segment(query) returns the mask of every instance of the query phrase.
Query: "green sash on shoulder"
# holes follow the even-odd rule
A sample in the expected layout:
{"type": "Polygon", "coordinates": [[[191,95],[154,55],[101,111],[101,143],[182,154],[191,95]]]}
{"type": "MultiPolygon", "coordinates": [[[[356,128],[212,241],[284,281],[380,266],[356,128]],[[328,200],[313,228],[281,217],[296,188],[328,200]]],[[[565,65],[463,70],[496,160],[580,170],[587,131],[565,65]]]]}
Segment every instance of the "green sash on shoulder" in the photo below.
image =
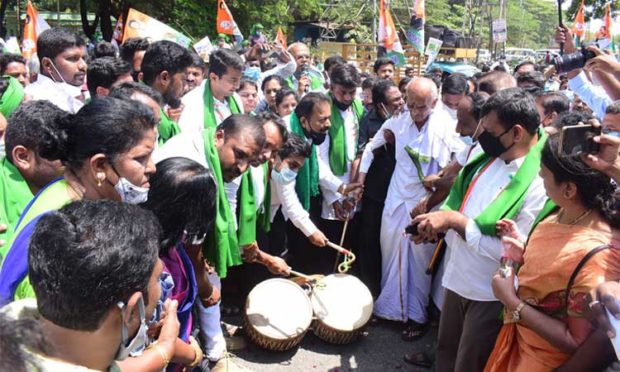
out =
{"type": "MultiPolygon", "coordinates": [[[[347,170],[347,162],[354,159],[348,159],[347,154],[347,145],[344,121],[337,106],[332,103],[331,114],[331,125],[328,131],[330,142],[329,157],[330,167],[334,175],[341,176],[345,174],[347,170]]],[[[362,102],[358,99],[353,100],[352,108],[359,124],[359,122],[363,116],[364,110],[362,102]]],[[[357,142],[355,145],[357,148],[357,142]]]]}
{"type": "Polygon", "coordinates": [[[252,176],[250,168],[242,175],[240,186],[237,195],[239,208],[238,230],[237,234],[238,238],[238,242],[240,246],[247,245],[256,242],[256,234],[257,212],[255,193],[252,176]]]}
{"type": "MultiPolygon", "coordinates": [[[[305,161],[303,166],[299,170],[296,179],[296,190],[299,200],[306,211],[310,211],[310,200],[311,198],[319,195],[319,172],[317,155],[316,150],[316,145],[312,144],[310,157],[305,161]]],[[[305,140],[307,139],[301,124],[296,114],[292,113],[290,120],[290,128],[291,132],[296,134],[305,140]]]]}
{"type": "MultiPolygon", "coordinates": [[[[215,107],[214,98],[211,91],[210,85],[210,81],[206,80],[204,87],[203,99],[204,113],[203,120],[205,129],[213,127],[217,127],[217,121],[215,115],[215,107]]],[[[230,110],[232,114],[238,114],[242,113],[242,112],[233,96],[231,96],[226,98],[230,110]]]]}
{"type": "MultiPolygon", "coordinates": [[[[323,83],[322,79],[318,77],[311,74],[310,77],[311,82],[310,86],[311,90],[318,90],[322,88],[323,88],[323,83]]],[[[297,88],[295,87],[295,83],[292,76],[287,77],[285,81],[288,87],[292,90],[296,92],[297,88]]]]}
{"type": "Polygon", "coordinates": [[[11,114],[16,110],[23,100],[25,95],[24,90],[21,84],[14,78],[9,76],[5,76],[8,80],[9,84],[4,92],[0,97],[0,112],[7,120],[11,114]]]}
{"type": "Polygon", "coordinates": [[[164,110],[160,108],[160,114],[161,120],[158,129],[159,134],[158,143],[160,145],[162,145],[174,136],[180,134],[181,130],[177,123],[171,119],[164,110]]]}
{"type": "MultiPolygon", "coordinates": [[[[523,163],[509,183],[500,193],[474,220],[483,234],[490,236],[496,236],[496,222],[503,218],[513,219],[524,203],[527,191],[531,183],[537,175],[540,169],[541,151],[546,141],[546,137],[540,128],[537,133],[539,139],[536,145],[530,149],[523,163]]],[[[446,201],[440,209],[458,211],[461,207],[467,188],[477,172],[490,162],[496,160],[483,152],[469,162],[458,175],[446,201]]]]}
{"type": "Polygon", "coordinates": [[[5,233],[0,233],[0,239],[6,243],[0,249],[0,260],[4,257],[10,246],[9,241],[13,235],[13,232],[21,214],[28,203],[34,197],[28,185],[19,171],[6,157],[0,161],[0,223],[7,225],[7,229],[5,233]]]}
{"type": "Polygon", "coordinates": [[[262,206],[258,211],[257,224],[263,232],[268,233],[271,227],[271,186],[269,170],[269,164],[264,162],[263,166],[264,174],[265,194],[262,206]]]}
{"type": "Polygon", "coordinates": [[[226,195],[222,173],[218,154],[214,144],[215,127],[211,127],[206,129],[203,134],[204,139],[206,159],[213,173],[217,183],[216,215],[213,233],[207,235],[203,251],[204,255],[215,268],[218,274],[221,278],[225,278],[227,273],[227,268],[231,266],[240,265],[242,262],[239,250],[233,215],[228,201],[226,195]]]}

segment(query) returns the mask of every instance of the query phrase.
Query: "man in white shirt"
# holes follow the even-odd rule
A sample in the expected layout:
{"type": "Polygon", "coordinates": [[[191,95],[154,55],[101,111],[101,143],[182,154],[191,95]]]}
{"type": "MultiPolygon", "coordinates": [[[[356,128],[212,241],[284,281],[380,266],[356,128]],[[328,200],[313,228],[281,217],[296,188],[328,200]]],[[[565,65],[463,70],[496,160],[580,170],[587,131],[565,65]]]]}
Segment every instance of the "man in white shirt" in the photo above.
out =
{"type": "Polygon", "coordinates": [[[245,63],[237,53],[229,49],[218,49],[211,53],[209,60],[209,66],[208,75],[201,85],[186,94],[182,100],[184,108],[179,120],[179,126],[182,132],[189,132],[192,136],[199,135],[203,128],[215,127],[232,114],[243,113],[243,104],[240,98],[236,93],[239,87],[245,63]]]}
{"type": "Polygon", "coordinates": [[[310,91],[322,91],[324,83],[321,72],[311,67],[311,56],[308,46],[300,42],[296,42],[289,46],[288,50],[292,55],[297,65],[295,73],[284,80],[289,88],[297,93],[299,97],[302,97],[310,91]]]}
{"type": "MultiPolygon", "coordinates": [[[[350,220],[343,246],[351,248],[355,246],[354,238],[356,234],[357,220],[353,221],[355,210],[355,201],[338,193],[338,189],[341,185],[353,182],[352,171],[352,166],[357,154],[359,124],[364,114],[363,103],[356,96],[361,79],[357,70],[353,65],[343,64],[334,67],[331,74],[331,124],[324,142],[318,147],[319,181],[322,197],[321,225],[323,230],[330,241],[340,244],[345,220],[350,220]]],[[[323,274],[332,273],[337,252],[327,251],[321,260],[319,268],[323,274]]]]}
{"type": "Polygon", "coordinates": [[[85,97],[82,93],[82,85],[84,84],[87,70],[86,57],[86,46],[83,40],[76,34],[65,29],[55,27],[42,32],[37,41],[37,52],[40,63],[40,71],[37,81],[25,87],[25,93],[35,100],[48,100],[60,108],[71,113],[76,113],[84,104],[85,97]]]}
{"type": "Polygon", "coordinates": [[[520,231],[527,234],[546,199],[546,193],[538,173],[540,166],[540,153],[544,140],[543,133],[539,126],[540,119],[532,96],[517,87],[498,92],[492,96],[483,107],[481,125],[484,130],[478,137],[485,154],[472,159],[459,175],[442,210],[418,216],[412,222],[418,225],[419,239],[426,241],[435,240],[444,232],[448,249],[443,284],[447,290],[440,323],[437,352],[436,371],[482,371],[494,345],[502,323],[498,315],[503,307],[494,295],[491,286],[492,277],[499,267],[503,249],[495,227],[496,221],[502,218],[514,219],[520,231]]]}
{"type": "Polygon", "coordinates": [[[456,123],[457,115],[457,110],[459,103],[465,96],[468,92],[469,86],[466,79],[459,75],[452,74],[444,79],[441,88],[441,100],[439,103],[437,108],[445,111],[456,123]]]}
{"type": "Polygon", "coordinates": [[[425,78],[417,78],[407,85],[407,101],[408,111],[385,122],[370,144],[365,148],[360,167],[360,180],[364,181],[367,172],[374,157],[373,150],[382,146],[386,143],[384,132],[388,130],[393,131],[395,139],[396,166],[389,186],[382,217],[381,228],[382,275],[381,282],[381,293],[376,302],[374,312],[377,316],[388,319],[402,321],[410,320],[410,326],[403,334],[404,338],[410,340],[420,337],[423,333],[427,318],[426,309],[431,286],[431,277],[424,274],[433,252],[433,244],[414,245],[402,234],[410,221],[409,213],[428,192],[423,183],[425,176],[437,173],[450,163],[453,149],[459,145],[453,126],[449,126],[450,118],[444,111],[434,109],[438,100],[438,89],[432,80],[425,78]]]}

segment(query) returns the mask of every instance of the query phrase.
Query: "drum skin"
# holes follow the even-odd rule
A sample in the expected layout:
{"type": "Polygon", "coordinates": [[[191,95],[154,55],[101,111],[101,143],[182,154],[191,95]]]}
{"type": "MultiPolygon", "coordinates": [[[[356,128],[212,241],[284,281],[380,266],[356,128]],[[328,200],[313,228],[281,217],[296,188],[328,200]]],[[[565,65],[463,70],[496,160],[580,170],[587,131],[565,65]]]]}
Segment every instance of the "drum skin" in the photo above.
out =
{"type": "Polygon", "coordinates": [[[356,277],[345,274],[334,274],[326,277],[314,285],[313,290],[310,296],[315,317],[313,331],[317,337],[327,342],[335,344],[347,344],[357,339],[370,319],[373,307],[372,295],[366,286],[356,277]]]}
{"type": "Polygon", "coordinates": [[[265,280],[254,287],[248,296],[243,317],[243,326],[249,339],[262,348],[275,351],[284,351],[296,347],[301,341],[312,323],[312,306],[306,293],[300,286],[289,280],[277,278],[265,280]]]}

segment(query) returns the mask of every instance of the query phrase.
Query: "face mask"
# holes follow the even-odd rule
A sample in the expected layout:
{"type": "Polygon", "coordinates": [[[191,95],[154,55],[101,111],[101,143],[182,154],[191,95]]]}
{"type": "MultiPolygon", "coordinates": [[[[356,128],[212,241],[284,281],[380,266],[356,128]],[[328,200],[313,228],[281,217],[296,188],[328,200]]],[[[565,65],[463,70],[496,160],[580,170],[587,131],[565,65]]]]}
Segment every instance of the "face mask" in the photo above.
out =
{"type": "Polygon", "coordinates": [[[287,166],[283,165],[281,170],[279,172],[275,169],[273,169],[272,174],[272,179],[278,183],[284,185],[288,184],[292,182],[296,179],[298,173],[292,170],[287,166]]]}
{"type": "Polygon", "coordinates": [[[472,146],[474,142],[472,137],[470,136],[461,136],[460,138],[463,143],[468,147],[470,147],[472,146]]]}
{"type": "Polygon", "coordinates": [[[309,136],[309,137],[312,141],[313,144],[318,146],[322,144],[325,140],[326,138],[326,133],[321,133],[311,132],[309,136]]]}
{"type": "Polygon", "coordinates": [[[253,66],[252,67],[248,67],[244,70],[243,75],[243,76],[248,78],[254,81],[258,81],[260,77],[261,71],[260,67],[253,66]]]}
{"type": "Polygon", "coordinates": [[[486,131],[484,131],[479,135],[478,139],[483,150],[487,154],[492,157],[498,157],[512,147],[514,143],[507,148],[500,142],[500,138],[510,130],[509,128],[497,137],[493,137],[491,134],[486,131]]]}
{"type": "Polygon", "coordinates": [[[446,110],[450,116],[453,120],[457,120],[457,110],[452,109],[446,106],[445,105],[446,110]]]}
{"type": "Polygon", "coordinates": [[[332,98],[334,104],[339,110],[344,111],[348,109],[351,105],[352,104],[347,104],[349,105],[340,102],[334,98],[332,98]]]}
{"type": "Polygon", "coordinates": [[[140,318],[140,326],[135,336],[130,341],[128,335],[129,331],[126,325],[123,313],[122,311],[125,306],[123,302],[116,303],[121,311],[121,324],[122,322],[121,331],[122,338],[114,360],[121,361],[130,356],[140,355],[145,348],[148,340],[147,332],[148,328],[146,323],[145,308],[144,302],[142,296],[138,301],[138,306],[140,318]]]}
{"type": "Polygon", "coordinates": [[[52,79],[60,88],[62,90],[69,95],[74,98],[82,95],[82,93],[81,86],[75,86],[70,84],[66,82],[53,62],[53,61],[50,60],[51,65],[54,69],[61,80],[61,82],[57,82],[54,78],[50,76],[52,79]]]}
{"type": "Polygon", "coordinates": [[[147,201],[148,197],[149,188],[140,187],[134,185],[124,177],[120,177],[118,183],[114,187],[124,203],[137,205],[143,203],[147,201]]]}
{"type": "Polygon", "coordinates": [[[380,103],[381,107],[383,111],[383,116],[384,116],[386,121],[390,119],[391,119],[392,115],[387,109],[385,105],[382,103],[380,103]]]}

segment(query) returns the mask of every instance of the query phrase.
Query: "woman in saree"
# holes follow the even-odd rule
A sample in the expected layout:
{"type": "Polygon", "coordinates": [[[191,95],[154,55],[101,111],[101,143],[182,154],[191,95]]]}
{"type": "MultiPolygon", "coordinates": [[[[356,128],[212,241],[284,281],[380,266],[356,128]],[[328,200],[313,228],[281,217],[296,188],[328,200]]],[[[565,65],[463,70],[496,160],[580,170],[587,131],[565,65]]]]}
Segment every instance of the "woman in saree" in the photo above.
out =
{"type": "MultiPolygon", "coordinates": [[[[592,331],[592,326],[584,315],[588,308],[587,293],[604,280],[620,280],[620,251],[613,246],[618,244],[620,218],[618,208],[618,194],[609,177],[587,166],[580,157],[571,157],[559,153],[560,141],[558,134],[549,138],[542,153],[540,174],[543,179],[549,200],[538,217],[522,254],[522,265],[518,272],[516,283],[513,270],[500,270],[493,278],[494,295],[506,306],[503,316],[504,324],[485,368],[485,372],[498,371],[550,371],[562,365],[588,336],[592,331]]],[[[497,228],[506,235],[503,239],[507,251],[514,252],[523,247],[509,221],[500,221],[497,228]]],[[[519,260],[513,253],[510,258],[519,260]]]]}

